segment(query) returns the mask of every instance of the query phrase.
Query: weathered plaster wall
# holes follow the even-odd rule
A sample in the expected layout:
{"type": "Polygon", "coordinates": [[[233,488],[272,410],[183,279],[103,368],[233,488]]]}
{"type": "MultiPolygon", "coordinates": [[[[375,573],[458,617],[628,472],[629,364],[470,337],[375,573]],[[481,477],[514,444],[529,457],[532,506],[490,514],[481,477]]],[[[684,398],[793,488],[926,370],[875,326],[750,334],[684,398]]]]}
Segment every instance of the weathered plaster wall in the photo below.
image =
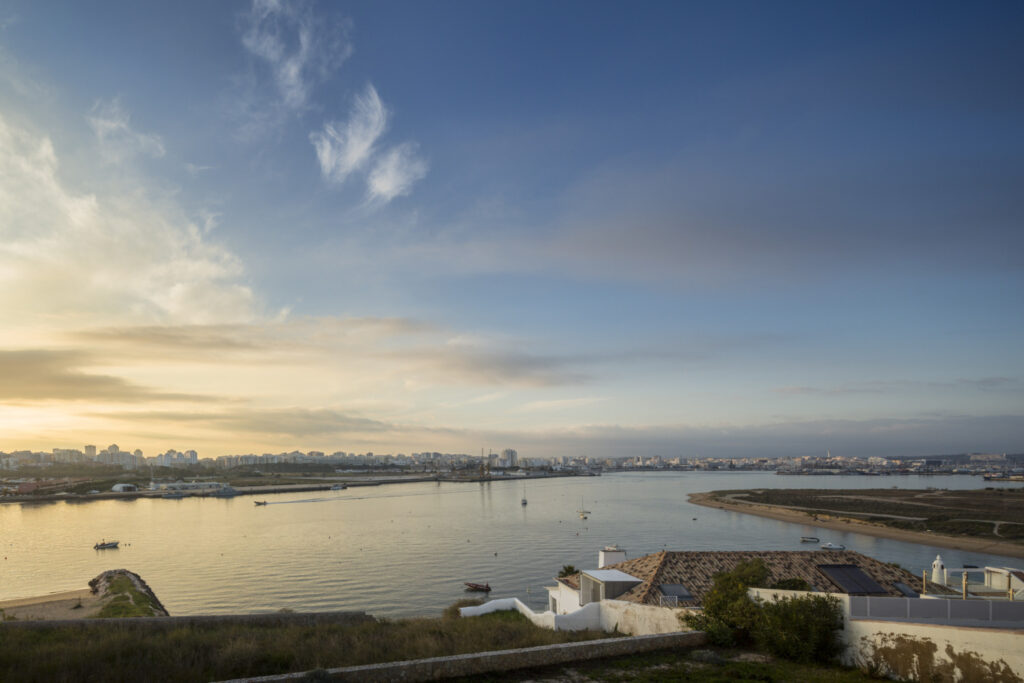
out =
{"type": "Polygon", "coordinates": [[[688,629],[680,622],[679,615],[685,611],[680,609],[644,605],[631,602],[614,600],[605,600],[600,603],[601,607],[600,615],[601,627],[607,632],[616,631],[632,635],[645,635],[676,632],[688,629]]]}
{"type": "Polygon", "coordinates": [[[849,644],[844,656],[844,662],[886,675],[893,675],[912,680],[954,682],[1024,683],[1024,630],[1013,630],[931,625],[899,622],[862,620],[847,621],[843,639],[849,644]]]}
{"type": "MultiPolygon", "coordinates": [[[[844,619],[841,637],[846,647],[842,657],[844,663],[874,671],[882,675],[891,675],[911,680],[952,682],[1024,683],[1024,624],[1021,629],[991,628],[971,626],[892,620],[851,618],[850,597],[843,594],[833,594],[839,600],[844,619]]],[[[803,592],[766,589],[750,589],[750,594],[765,600],[808,595],[803,592]]]]}

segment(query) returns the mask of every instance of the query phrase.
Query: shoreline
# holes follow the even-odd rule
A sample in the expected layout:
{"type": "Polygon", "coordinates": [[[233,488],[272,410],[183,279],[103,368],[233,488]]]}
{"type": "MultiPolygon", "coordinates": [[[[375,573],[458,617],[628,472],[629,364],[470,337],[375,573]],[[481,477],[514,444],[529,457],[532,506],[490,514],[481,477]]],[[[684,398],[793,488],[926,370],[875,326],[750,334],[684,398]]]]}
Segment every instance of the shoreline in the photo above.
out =
{"type": "Polygon", "coordinates": [[[727,502],[713,497],[710,492],[688,494],[688,501],[693,504],[763,517],[790,523],[856,533],[882,538],[928,546],[983,553],[1019,558],[1024,558],[1024,545],[1009,542],[902,530],[853,519],[819,515],[815,518],[810,518],[806,512],[752,503],[727,502]]]}

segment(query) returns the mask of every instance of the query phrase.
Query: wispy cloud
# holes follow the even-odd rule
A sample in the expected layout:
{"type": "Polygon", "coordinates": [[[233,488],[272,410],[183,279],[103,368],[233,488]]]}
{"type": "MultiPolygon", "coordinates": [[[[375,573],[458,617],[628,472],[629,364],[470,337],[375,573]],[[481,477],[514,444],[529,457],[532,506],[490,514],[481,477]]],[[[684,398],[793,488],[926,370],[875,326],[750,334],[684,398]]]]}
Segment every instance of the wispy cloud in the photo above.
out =
{"type": "Polygon", "coordinates": [[[330,182],[340,184],[354,171],[363,167],[372,155],[375,143],[387,127],[388,113],[374,87],[369,83],[364,92],[356,97],[347,122],[334,121],[325,123],[322,130],[311,133],[309,137],[316,151],[322,174],[330,182]]]}
{"type": "Polygon", "coordinates": [[[113,163],[120,163],[139,155],[157,158],[163,157],[166,151],[160,136],[135,131],[130,124],[130,114],[123,108],[118,97],[108,101],[98,100],[92,108],[87,119],[97,138],[100,145],[101,153],[106,160],[113,163]]]}
{"type": "Polygon", "coordinates": [[[311,88],[325,79],[351,55],[352,49],[348,36],[350,23],[345,19],[315,17],[309,4],[279,0],[254,0],[249,11],[244,17],[242,43],[249,52],[263,62],[268,69],[282,105],[288,109],[299,110],[307,105],[311,88]]]}
{"type": "Polygon", "coordinates": [[[417,145],[413,143],[404,143],[389,150],[378,158],[367,180],[367,190],[369,198],[374,201],[388,202],[396,197],[409,194],[414,183],[425,177],[428,169],[427,163],[416,156],[417,145]]]}
{"type": "Polygon", "coordinates": [[[16,350],[0,350],[0,400],[9,401],[39,401],[43,400],[121,402],[144,400],[184,400],[193,401],[208,400],[203,397],[170,392],[162,392],[143,387],[115,376],[86,372],[84,368],[97,361],[91,355],[81,351],[55,350],[20,349],[16,350]]]}
{"type": "MultiPolygon", "coordinates": [[[[0,122],[0,203],[0,324],[8,325],[36,319],[80,328],[82,319],[101,324],[115,322],[217,322],[249,320],[255,315],[254,297],[249,287],[240,281],[243,274],[242,262],[231,251],[204,238],[203,229],[191,221],[176,206],[149,200],[145,187],[137,184],[100,195],[71,191],[58,173],[58,155],[49,138],[0,122]]],[[[124,118],[99,116],[98,130],[109,136],[123,136],[155,151],[155,140],[130,136],[130,128],[117,124],[124,118]]]]}

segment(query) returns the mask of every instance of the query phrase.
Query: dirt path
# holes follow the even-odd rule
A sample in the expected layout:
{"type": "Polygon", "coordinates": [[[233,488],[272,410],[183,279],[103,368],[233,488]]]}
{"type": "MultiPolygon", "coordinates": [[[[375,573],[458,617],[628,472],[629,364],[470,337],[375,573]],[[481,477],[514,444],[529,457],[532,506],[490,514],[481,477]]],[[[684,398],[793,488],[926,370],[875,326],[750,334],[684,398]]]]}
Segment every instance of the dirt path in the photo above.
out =
{"type": "Polygon", "coordinates": [[[738,501],[734,495],[727,501],[716,499],[709,493],[695,493],[689,495],[689,502],[699,505],[765,517],[796,524],[809,525],[840,531],[846,531],[878,537],[930,546],[1024,558],[1024,545],[1006,541],[949,536],[939,534],[910,531],[881,526],[867,521],[845,518],[819,517],[813,518],[803,511],[738,501]]]}

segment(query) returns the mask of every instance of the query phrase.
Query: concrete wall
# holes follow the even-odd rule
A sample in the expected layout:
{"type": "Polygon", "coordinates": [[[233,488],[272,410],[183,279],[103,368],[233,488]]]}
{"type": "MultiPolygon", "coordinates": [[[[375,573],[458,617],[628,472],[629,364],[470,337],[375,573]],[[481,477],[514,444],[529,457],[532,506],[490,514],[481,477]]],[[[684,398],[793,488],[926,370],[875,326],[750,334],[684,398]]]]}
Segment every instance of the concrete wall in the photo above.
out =
{"type": "Polygon", "coordinates": [[[591,603],[568,614],[556,614],[550,611],[536,613],[515,597],[490,601],[482,605],[460,608],[460,616],[469,617],[504,610],[517,610],[537,626],[557,630],[602,630],[610,633],[616,631],[635,636],[671,633],[687,630],[678,619],[684,609],[656,607],[623,601],[605,600],[598,603],[591,603]]]}
{"type": "MultiPolygon", "coordinates": [[[[556,645],[455,656],[332,669],[317,673],[322,679],[359,682],[396,681],[413,682],[435,680],[464,676],[477,676],[493,672],[508,671],[675,648],[693,648],[705,644],[704,632],[687,632],[639,637],[614,638],[556,645]]],[[[300,672],[286,675],[239,679],[224,683],[240,683],[244,681],[264,683],[311,680],[313,672],[300,672]]]]}
{"type": "Polygon", "coordinates": [[[477,616],[497,611],[514,610],[524,615],[536,626],[553,630],[573,631],[578,630],[601,630],[600,603],[593,603],[568,614],[556,614],[550,611],[536,613],[515,597],[489,601],[483,605],[460,608],[460,616],[465,617],[477,616]]]}
{"type": "Polygon", "coordinates": [[[689,629],[678,619],[685,610],[678,608],[659,607],[618,600],[605,600],[600,603],[600,612],[601,628],[607,632],[617,631],[633,635],[646,635],[676,632],[689,629]]]}
{"type": "MultiPolygon", "coordinates": [[[[990,681],[996,683],[1024,683],[1024,622],[1017,628],[986,627],[984,621],[965,622],[954,618],[945,623],[934,617],[917,621],[896,617],[906,613],[894,609],[890,618],[852,617],[851,601],[862,603],[863,598],[841,594],[831,594],[839,600],[844,622],[840,636],[846,647],[842,655],[843,662],[885,675],[913,680],[953,682],[990,681]]],[[[938,612],[956,614],[964,609],[964,600],[918,599],[915,604],[903,608],[913,614],[934,606],[938,612]],[[958,603],[952,606],[944,603],[958,603]]],[[[778,598],[808,596],[807,592],[766,589],[750,589],[750,595],[765,600],[778,598]]],[[[901,598],[872,598],[880,613],[892,605],[903,606],[901,598]]],[[[858,604],[857,613],[864,613],[864,604],[858,604]]],[[[999,605],[982,605],[994,609],[999,605]]]]}
{"type": "Polygon", "coordinates": [[[843,634],[848,647],[843,656],[844,663],[864,668],[878,673],[912,680],[952,682],[988,681],[998,683],[1022,683],[1024,679],[1024,630],[977,628],[856,619],[848,622],[843,634]]]}

